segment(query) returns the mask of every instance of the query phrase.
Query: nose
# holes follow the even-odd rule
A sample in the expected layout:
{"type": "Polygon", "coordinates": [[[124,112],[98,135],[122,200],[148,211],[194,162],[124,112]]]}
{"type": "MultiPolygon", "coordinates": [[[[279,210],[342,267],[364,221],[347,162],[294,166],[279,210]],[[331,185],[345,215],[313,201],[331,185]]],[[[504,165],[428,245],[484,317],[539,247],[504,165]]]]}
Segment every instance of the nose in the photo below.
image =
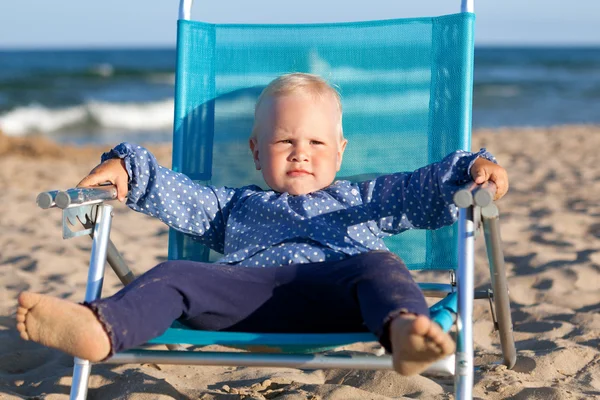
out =
{"type": "Polygon", "coordinates": [[[295,162],[305,162],[309,160],[309,146],[302,143],[299,143],[294,146],[291,154],[290,155],[290,161],[295,162]]]}

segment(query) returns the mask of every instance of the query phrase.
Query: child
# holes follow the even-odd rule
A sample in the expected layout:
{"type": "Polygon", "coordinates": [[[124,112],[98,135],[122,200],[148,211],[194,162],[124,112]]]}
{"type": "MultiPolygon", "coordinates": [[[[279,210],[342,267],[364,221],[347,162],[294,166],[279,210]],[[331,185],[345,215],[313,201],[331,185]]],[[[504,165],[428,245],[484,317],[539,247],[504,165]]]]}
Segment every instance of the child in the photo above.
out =
{"type": "Polygon", "coordinates": [[[154,216],[225,255],[215,264],[172,260],[158,265],[113,296],[81,305],[45,295],[25,292],[19,296],[18,327],[22,337],[91,361],[100,361],[118,352],[141,344],[161,334],[175,319],[195,329],[259,332],[353,332],[370,330],[393,356],[394,369],[405,376],[420,373],[433,362],[454,352],[453,339],[430,320],[425,299],[401,260],[387,250],[381,238],[412,228],[436,229],[457,219],[451,196],[458,186],[471,182],[494,181],[498,188],[497,199],[504,195],[508,184],[505,170],[486,158],[493,159],[487,152],[454,152],[441,161],[410,173],[398,173],[359,183],[335,180],[347,142],[342,133],[340,95],[320,78],[309,74],[287,74],[271,82],[256,102],[254,130],[249,142],[255,164],[272,191],[249,186],[236,189],[197,185],[185,176],[158,165],[154,157],[142,147],[124,143],[103,155],[101,163],[79,185],[90,186],[109,181],[117,186],[118,198],[133,209],[154,216]]]}

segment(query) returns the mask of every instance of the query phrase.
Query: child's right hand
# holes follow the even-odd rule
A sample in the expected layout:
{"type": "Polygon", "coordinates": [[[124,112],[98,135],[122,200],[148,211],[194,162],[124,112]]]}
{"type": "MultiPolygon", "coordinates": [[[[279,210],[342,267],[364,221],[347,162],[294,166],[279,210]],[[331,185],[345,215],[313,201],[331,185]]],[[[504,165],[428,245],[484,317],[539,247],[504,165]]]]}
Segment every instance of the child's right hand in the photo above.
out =
{"type": "Polygon", "coordinates": [[[123,160],[118,158],[114,158],[105,161],[97,166],[84,178],[78,183],[77,187],[90,187],[99,185],[103,183],[109,182],[116,186],[117,192],[117,197],[119,201],[123,202],[127,196],[128,190],[128,183],[129,177],[123,160]]]}

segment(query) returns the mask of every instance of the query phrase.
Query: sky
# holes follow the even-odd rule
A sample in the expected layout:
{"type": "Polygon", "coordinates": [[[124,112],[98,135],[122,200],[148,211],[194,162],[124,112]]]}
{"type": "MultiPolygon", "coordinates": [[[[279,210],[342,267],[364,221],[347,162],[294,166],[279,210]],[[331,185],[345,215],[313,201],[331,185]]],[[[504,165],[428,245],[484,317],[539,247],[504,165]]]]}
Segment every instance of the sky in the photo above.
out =
{"type": "MultiPolygon", "coordinates": [[[[0,49],[88,48],[115,47],[172,47],[175,43],[175,23],[178,13],[178,0],[46,0],[22,1],[0,0],[0,49]]],[[[476,26],[476,45],[563,45],[600,45],[600,0],[475,0],[476,26]]],[[[352,21],[449,14],[460,11],[460,0],[355,0],[234,0],[204,1],[196,0],[192,13],[193,19],[219,23],[298,23],[352,21]]]]}

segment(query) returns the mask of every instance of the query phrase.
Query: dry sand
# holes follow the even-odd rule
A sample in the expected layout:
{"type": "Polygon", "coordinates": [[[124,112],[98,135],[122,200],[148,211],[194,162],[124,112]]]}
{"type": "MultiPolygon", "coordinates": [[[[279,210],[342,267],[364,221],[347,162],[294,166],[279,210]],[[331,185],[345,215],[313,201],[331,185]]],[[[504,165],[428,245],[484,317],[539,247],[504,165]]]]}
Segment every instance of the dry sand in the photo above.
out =
{"type": "MultiPolygon", "coordinates": [[[[597,152],[600,147],[600,126],[570,126],[547,129],[511,129],[475,132],[473,147],[487,146],[508,170],[511,181],[510,193],[499,203],[518,358],[517,366],[512,370],[486,361],[498,361],[500,352],[497,336],[492,330],[489,308],[485,301],[477,302],[475,310],[476,360],[475,397],[485,399],[600,399],[600,169],[597,152]]],[[[35,205],[35,196],[43,190],[71,188],[95,165],[103,148],[62,148],[45,140],[8,138],[0,135],[0,358],[0,399],[34,398],[64,399],[68,396],[72,370],[71,357],[20,339],[15,331],[14,314],[17,294],[23,290],[32,290],[80,302],[84,295],[90,239],[86,237],[63,241],[61,237],[61,216],[58,210],[40,210],[35,205]]],[[[150,365],[96,365],[91,372],[89,399],[378,399],[403,398],[452,399],[452,381],[422,377],[404,378],[392,372],[347,371],[303,371],[292,369],[220,367],[162,366],[158,369],[150,365]]],[[[140,273],[166,258],[166,229],[160,222],[130,211],[122,205],[117,205],[112,238],[136,272],[140,273]]],[[[486,287],[489,275],[482,238],[477,243],[476,282],[479,288],[486,287]]],[[[152,146],[153,150],[164,165],[169,165],[169,146],[152,146]]],[[[112,274],[107,275],[104,294],[115,292],[121,286],[112,274]]]]}

